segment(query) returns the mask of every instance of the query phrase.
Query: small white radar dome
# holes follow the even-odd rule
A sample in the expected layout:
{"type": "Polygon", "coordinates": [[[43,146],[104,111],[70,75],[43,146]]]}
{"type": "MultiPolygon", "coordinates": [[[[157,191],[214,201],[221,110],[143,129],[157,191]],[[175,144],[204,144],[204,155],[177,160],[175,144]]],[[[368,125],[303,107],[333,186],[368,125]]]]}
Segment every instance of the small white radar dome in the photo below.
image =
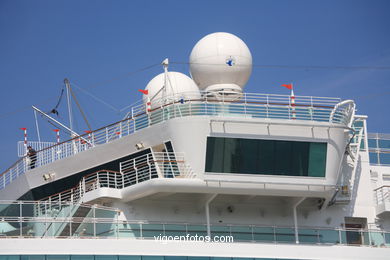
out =
{"type": "Polygon", "coordinates": [[[200,99],[201,95],[198,87],[192,79],[183,73],[170,71],[167,74],[167,84],[166,88],[163,88],[165,81],[165,73],[162,73],[154,77],[146,86],[145,90],[148,90],[148,95],[143,95],[143,102],[146,103],[148,98],[151,99],[151,108],[153,109],[161,106],[166,104],[182,100],[184,101],[189,100],[193,100],[200,99]]]}
{"type": "Polygon", "coordinates": [[[194,47],[190,55],[190,73],[193,79],[201,90],[205,90],[208,92],[225,92],[225,94],[234,93],[242,93],[242,89],[247,82],[251,74],[252,68],[252,56],[248,47],[242,40],[233,34],[222,32],[216,32],[208,35],[201,39],[194,47]]]}

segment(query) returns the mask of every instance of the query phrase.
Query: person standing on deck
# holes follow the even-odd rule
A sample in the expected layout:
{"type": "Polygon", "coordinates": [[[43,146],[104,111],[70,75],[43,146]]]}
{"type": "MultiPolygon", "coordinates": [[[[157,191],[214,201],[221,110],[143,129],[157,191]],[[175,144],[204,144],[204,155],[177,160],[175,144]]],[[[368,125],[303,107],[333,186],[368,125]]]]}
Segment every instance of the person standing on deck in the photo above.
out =
{"type": "Polygon", "coordinates": [[[37,154],[36,150],[35,150],[30,146],[28,146],[27,149],[28,149],[27,156],[28,156],[30,160],[29,169],[34,169],[35,167],[36,162],[37,158],[37,154]]]}

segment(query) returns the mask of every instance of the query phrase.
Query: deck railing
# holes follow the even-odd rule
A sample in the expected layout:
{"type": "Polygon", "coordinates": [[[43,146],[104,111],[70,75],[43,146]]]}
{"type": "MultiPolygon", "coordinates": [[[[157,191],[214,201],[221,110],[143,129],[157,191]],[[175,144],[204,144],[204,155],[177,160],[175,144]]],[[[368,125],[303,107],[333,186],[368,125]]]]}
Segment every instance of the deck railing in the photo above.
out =
{"type": "Polygon", "coordinates": [[[107,188],[120,189],[156,178],[193,178],[194,174],[191,168],[185,163],[184,154],[182,153],[162,153],[149,153],[120,163],[120,172],[105,170],[101,170],[84,176],[76,186],[72,188],[47,197],[40,200],[41,201],[61,203],[79,203],[86,193],[87,193],[100,188],[107,188]]]}
{"type": "Polygon", "coordinates": [[[385,203],[390,203],[390,186],[388,185],[384,185],[374,190],[375,194],[375,197],[376,205],[379,205],[385,203]]]}
{"type": "Polygon", "coordinates": [[[98,145],[108,143],[155,124],[179,117],[194,116],[207,116],[249,118],[265,118],[289,120],[299,120],[328,122],[348,126],[351,114],[350,108],[340,105],[340,99],[303,96],[296,96],[294,105],[289,95],[278,95],[245,93],[234,97],[219,97],[211,96],[207,93],[195,94],[182,93],[166,97],[162,100],[152,100],[152,112],[146,113],[146,108],[144,104],[139,104],[131,108],[126,119],[74,138],[38,151],[35,164],[31,162],[27,156],[23,157],[0,175],[0,190],[27,171],[79,153],[92,148],[98,145]],[[183,98],[190,95],[191,99],[183,98]]]}
{"type": "MultiPolygon", "coordinates": [[[[93,205],[50,202],[29,202],[18,201],[14,202],[0,201],[0,238],[34,238],[38,239],[45,238],[69,238],[76,239],[80,238],[103,239],[155,239],[160,236],[162,243],[177,236],[181,239],[207,236],[207,225],[203,223],[177,223],[138,221],[122,221],[118,219],[120,211],[116,209],[93,205]],[[40,211],[35,209],[45,209],[40,211]]],[[[390,247],[390,232],[379,230],[369,230],[315,227],[308,227],[300,226],[298,230],[298,239],[299,244],[372,246],[379,247],[390,247]]],[[[211,240],[217,236],[230,239],[223,242],[249,242],[272,243],[287,243],[296,244],[294,228],[289,226],[271,226],[228,224],[210,224],[211,240]]]]}

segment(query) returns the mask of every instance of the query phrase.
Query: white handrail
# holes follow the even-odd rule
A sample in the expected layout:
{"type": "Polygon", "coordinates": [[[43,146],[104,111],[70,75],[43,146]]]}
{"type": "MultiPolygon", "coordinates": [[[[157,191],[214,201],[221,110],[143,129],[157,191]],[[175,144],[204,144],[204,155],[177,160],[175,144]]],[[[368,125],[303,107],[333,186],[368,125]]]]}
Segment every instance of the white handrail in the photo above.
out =
{"type": "MultiPolygon", "coordinates": [[[[290,95],[278,95],[251,93],[245,93],[234,99],[227,97],[221,100],[205,92],[199,93],[185,93],[175,94],[163,100],[154,100],[152,104],[152,110],[150,114],[147,114],[145,104],[138,104],[130,109],[129,117],[119,122],[115,123],[81,136],[44,149],[37,152],[37,160],[34,167],[39,167],[92,148],[97,145],[104,144],[134,133],[142,129],[171,119],[176,117],[199,116],[237,117],[282,119],[291,120],[290,95]],[[182,99],[183,95],[193,97],[190,99],[182,99]],[[163,103],[168,99],[170,103],[163,103]],[[180,113],[175,112],[180,108],[180,113]]],[[[342,101],[337,98],[330,98],[303,96],[295,96],[295,110],[296,120],[329,122],[344,125],[349,125],[354,112],[354,103],[352,108],[347,109],[343,107],[348,104],[354,101],[342,101]]],[[[0,175],[0,189],[2,189],[7,185],[30,169],[31,165],[25,157],[23,157],[0,175]]]]}
{"type": "Polygon", "coordinates": [[[102,170],[87,176],[83,177],[77,186],[73,188],[45,198],[40,201],[55,201],[60,203],[65,202],[79,203],[85,194],[99,188],[111,188],[120,189],[145,181],[156,178],[194,178],[195,175],[190,166],[185,163],[184,154],[182,153],[171,153],[157,152],[153,156],[151,152],[120,163],[120,172],[106,170],[102,170]],[[157,166],[163,174],[161,177],[157,174],[157,166]]]}
{"type": "Polygon", "coordinates": [[[346,120],[343,122],[349,127],[351,127],[354,119],[355,112],[355,108],[356,106],[353,100],[345,100],[335,105],[335,106],[330,115],[329,120],[330,123],[333,123],[334,119],[336,118],[337,114],[338,111],[341,110],[341,113],[344,114],[346,120]]]}

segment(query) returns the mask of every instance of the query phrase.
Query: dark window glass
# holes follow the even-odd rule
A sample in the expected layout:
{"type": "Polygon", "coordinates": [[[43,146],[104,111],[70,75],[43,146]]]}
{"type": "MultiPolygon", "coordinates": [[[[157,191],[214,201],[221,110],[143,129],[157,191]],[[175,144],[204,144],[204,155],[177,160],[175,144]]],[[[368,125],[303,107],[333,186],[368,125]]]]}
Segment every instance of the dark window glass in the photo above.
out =
{"type": "Polygon", "coordinates": [[[309,169],[308,176],[319,177],[324,177],[325,175],[326,161],[326,144],[322,143],[310,143],[310,150],[309,165],[309,169]]]}
{"type": "Polygon", "coordinates": [[[275,146],[273,141],[271,140],[258,140],[257,144],[258,146],[258,162],[257,173],[267,174],[271,175],[275,174],[275,165],[274,161],[275,153],[275,146]]]}
{"type": "Polygon", "coordinates": [[[223,171],[223,167],[222,167],[224,163],[223,160],[224,142],[224,138],[209,138],[207,144],[207,148],[206,157],[207,155],[206,164],[206,171],[212,171],[221,172],[223,171]]]}
{"type": "Polygon", "coordinates": [[[291,155],[292,160],[291,161],[292,165],[291,170],[291,175],[302,176],[307,176],[308,168],[310,164],[309,163],[309,155],[310,155],[309,151],[311,151],[310,146],[311,144],[307,142],[290,142],[292,145],[291,155]]]}
{"type": "Polygon", "coordinates": [[[327,144],[323,143],[271,140],[246,139],[232,138],[208,137],[207,141],[206,158],[206,172],[238,173],[249,174],[257,174],[295,176],[325,177],[327,144]]]}
{"type": "Polygon", "coordinates": [[[249,139],[241,139],[240,148],[239,160],[240,164],[239,167],[243,173],[250,173],[258,171],[258,144],[249,139]],[[243,151],[243,150],[248,153],[244,155],[241,151],[243,151]]]}
{"type": "Polygon", "coordinates": [[[292,162],[292,142],[284,141],[277,141],[279,142],[275,142],[275,148],[272,160],[275,168],[275,170],[274,174],[279,175],[291,175],[292,169],[291,170],[292,162]]]}
{"type": "Polygon", "coordinates": [[[232,173],[237,172],[239,168],[238,165],[238,161],[240,153],[239,140],[240,139],[228,138],[224,138],[224,149],[222,153],[223,155],[223,163],[222,168],[223,166],[223,172],[228,172],[232,173]]]}

